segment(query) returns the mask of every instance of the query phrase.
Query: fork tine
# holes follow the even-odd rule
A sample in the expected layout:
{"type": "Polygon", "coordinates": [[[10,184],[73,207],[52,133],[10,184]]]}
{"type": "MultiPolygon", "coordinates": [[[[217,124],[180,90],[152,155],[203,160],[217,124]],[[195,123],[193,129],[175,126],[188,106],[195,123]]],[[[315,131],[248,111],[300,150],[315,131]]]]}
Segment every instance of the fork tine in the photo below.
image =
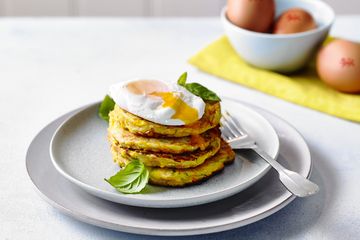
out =
{"type": "Polygon", "coordinates": [[[241,135],[247,135],[247,132],[242,128],[238,122],[234,120],[234,119],[230,114],[228,111],[225,111],[226,118],[234,127],[241,135]]]}
{"type": "Polygon", "coordinates": [[[222,126],[219,127],[219,128],[221,132],[221,134],[225,140],[231,139],[230,138],[229,134],[225,133],[226,129],[222,126]]]}
{"type": "Polygon", "coordinates": [[[234,125],[229,117],[224,114],[223,116],[223,120],[227,125],[228,127],[234,135],[236,137],[238,137],[244,135],[236,126],[237,125],[234,125]]]}
{"type": "Polygon", "coordinates": [[[231,129],[228,122],[222,119],[221,120],[221,124],[224,130],[224,131],[228,132],[228,136],[229,140],[231,136],[231,138],[238,137],[236,133],[231,129]]]}
{"type": "Polygon", "coordinates": [[[221,130],[220,128],[221,132],[221,136],[224,140],[229,141],[230,141],[234,138],[229,135],[230,134],[225,133],[225,131],[223,127],[221,130]]]}
{"type": "Polygon", "coordinates": [[[225,131],[223,129],[222,132],[221,136],[225,141],[229,142],[235,139],[236,139],[236,137],[232,137],[234,136],[228,132],[226,128],[225,131]]]}

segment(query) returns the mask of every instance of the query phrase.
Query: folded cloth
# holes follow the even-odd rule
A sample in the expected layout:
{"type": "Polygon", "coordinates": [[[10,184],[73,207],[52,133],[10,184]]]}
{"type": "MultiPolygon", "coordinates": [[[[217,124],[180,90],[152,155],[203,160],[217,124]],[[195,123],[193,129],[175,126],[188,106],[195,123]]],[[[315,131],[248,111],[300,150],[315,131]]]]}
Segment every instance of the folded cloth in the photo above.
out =
{"type": "Polygon", "coordinates": [[[360,122],[360,95],[340,93],[325,85],[317,76],[314,61],[305,69],[299,72],[286,75],[253,67],[242,60],[229,43],[227,37],[223,36],[203,49],[189,60],[190,63],[205,72],[212,74],[230,81],[244,85],[297,104],[304,106],[345,119],[360,122]]]}

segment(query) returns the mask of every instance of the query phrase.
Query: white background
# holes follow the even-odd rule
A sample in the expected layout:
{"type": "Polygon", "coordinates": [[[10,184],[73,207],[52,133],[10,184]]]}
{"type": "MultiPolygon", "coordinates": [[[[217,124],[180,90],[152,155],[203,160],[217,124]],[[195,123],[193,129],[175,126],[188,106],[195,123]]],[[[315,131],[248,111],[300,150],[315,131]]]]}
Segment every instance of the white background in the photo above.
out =
{"type": "MultiPolygon", "coordinates": [[[[0,0],[0,16],[154,16],[158,17],[167,16],[215,16],[219,15],[220,10],[225,4],[227,0],[0,0]]],[[[334,8],[337,14],[356,14],[360,13],[360,0],[324,0],[334,8]]]]}

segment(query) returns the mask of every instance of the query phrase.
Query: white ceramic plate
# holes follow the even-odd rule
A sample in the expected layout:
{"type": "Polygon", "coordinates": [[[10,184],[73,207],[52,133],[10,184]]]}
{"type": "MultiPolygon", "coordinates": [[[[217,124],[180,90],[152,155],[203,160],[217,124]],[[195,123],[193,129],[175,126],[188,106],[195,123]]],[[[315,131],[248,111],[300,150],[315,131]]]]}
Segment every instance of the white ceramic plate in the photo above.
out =
{"type": "MultiPolygon", "coordinates": [[[[169,207],[182,207],[202,204],[218,200],[240,192],[261,178],[269,170],[269,166],[264,160],[255,163],[244,158],[238,153],[234,164],[227,166],[224,170],[203,183],[183,188],[175,188],[159,187],[148,185],[141,194],[125,194],[118,192],[103,179],[114,175],[120,168],[112,160],[107,139],[107,123],[97,116],[98,102],[78,112],[63,123],[55,133],[50,146],[50,153],[54,166],[62,175],[88,192],[96,196],[115,202],[135,206],[168,208],[169,207]]],[[[242,104],[223,100],[222,105],[223,109],[230,111],[255,138],[260,146],[266,150],[272,157],[276,158],[279,150],[279,141],[276,132],[268,122],[260,115],[242,104]]]]}
{"type": "MultiPolygon", "coordinates": [[[[279,182],[277,173],[272,170],[256,183],[240,193],[233,196],[216,202],[193,207],[166,209],[159,209],[135,207],[112,203],[90,195],[64,178],[57,172],[51,162],[48,149],[51,138],[58,127],[72,112],[57,119],[42,130],[33,140],[28,149],[26,157],[26,166],[30,178],[43,199],[64,213],[84,222],[98,226],[119,231],[150,235],[190,235],[212,233],[232,229],[252,223],[268,216],[283,208],[295,198],[279,182]]],[[[309,178],[312,165],[309,150],[301,135],[291,126],[279,118],[263,110],[254,108],[269,120],[277,132],[280,140],[280,152],[278,161],[289,169],[296,171],[309,178]]],[[[249,152],[242,152],[246,156],[249,152]]],[[[253,161],[263,161],[259,159],[253,161]]]]}

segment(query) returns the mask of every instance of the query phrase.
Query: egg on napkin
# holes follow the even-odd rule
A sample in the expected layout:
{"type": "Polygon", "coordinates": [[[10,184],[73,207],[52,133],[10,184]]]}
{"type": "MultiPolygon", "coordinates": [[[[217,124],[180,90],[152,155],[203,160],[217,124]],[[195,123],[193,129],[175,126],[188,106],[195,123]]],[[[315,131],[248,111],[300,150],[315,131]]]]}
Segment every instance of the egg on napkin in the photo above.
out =
{"type": "Polygon", "coordinates": [[[193,94],[184,88],[176,84],[157,80],[137,80],[122,82],[110,86],[109,94],[118,106],[127,111],[133,114],[153,122],[165,125],[176,126],[190,124],[198,120],[203,116],[205,108],[205,102],[199,97],[193,94]]]}
{"type": "Polygon", "coordinates": [[[360,43],[357,43],[345,40],[338,39],[333,41],[327,45],[322,48],[319,52],[317,56],[317,71],[320,78],[327,84],[333,88],[340,91],[344,92],[353,93],[360,92],[360,43]]]}
{"type": "Polygon", "coordinates": [[[316,28],[316,23],[314,19],[311,14],[304,10],[300,8],[293,8],[288,10],[281,14],[274,24],[273,33],[276,34],[285,34],[298,33],[308,31],[316,28]]]}
{"type": "Polygon", "coordinates": [[[227,16],[230,21],[231,22],[239,27],[249,30],[259,32],[267,32],[272,24],[275,13],[275,5],[274,0],[227,0],[227,16]]]}

